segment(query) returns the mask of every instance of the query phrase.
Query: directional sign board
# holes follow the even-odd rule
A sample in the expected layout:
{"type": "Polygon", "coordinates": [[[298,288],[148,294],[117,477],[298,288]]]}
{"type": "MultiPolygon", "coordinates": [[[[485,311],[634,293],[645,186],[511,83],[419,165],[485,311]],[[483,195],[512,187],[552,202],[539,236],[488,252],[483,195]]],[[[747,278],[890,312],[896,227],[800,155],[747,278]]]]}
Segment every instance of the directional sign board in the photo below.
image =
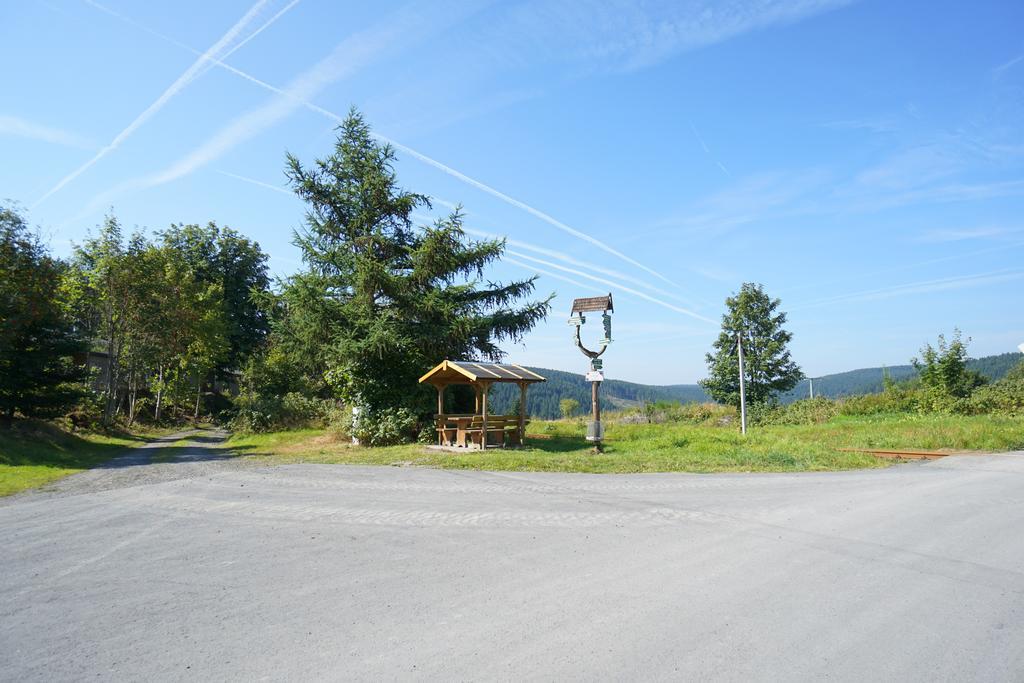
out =
{"type": "Polygon", "coordinates": [[[598,371],[603,369],[603,359],[596,358],[591,360],[591,370],[598,371]]]}
{"type": "Polygon", "coordinates": [[[573,316],[568,319],[568,324],[578,327],[585,323],[585,317],[581,315],[579,316],[573,316]]]}
{"type": "Polygon", "coordinates": [[[589,371],[586,375],[586,381],[591,382],[602,382],[604,379],[603,371],[595,370],[593,371],[589,371]]]}

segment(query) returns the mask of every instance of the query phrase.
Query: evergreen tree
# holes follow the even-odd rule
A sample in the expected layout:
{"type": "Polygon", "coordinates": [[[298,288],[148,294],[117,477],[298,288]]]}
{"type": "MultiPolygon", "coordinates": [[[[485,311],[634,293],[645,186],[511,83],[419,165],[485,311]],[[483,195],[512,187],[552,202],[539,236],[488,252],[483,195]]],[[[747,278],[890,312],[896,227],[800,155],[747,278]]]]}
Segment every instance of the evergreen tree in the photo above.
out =
{"type": "Polygon", "coordinates": [[[296,193],[307,203],[306,227],[294,235],[307,269],[287,282],[282,297],[287,316],[275,326],[289,352],[294,352],[308,370],[321,369],[338,397],[369,412],[403,407],[419,414],[431,412],[433,393],[417,385],[418,377],[444,358],[500,360],[504,354],[498,343],[518,340],[547,314],[550,300],[520,302],[534,291],[535,278],[503,284],[483,281],[485,268],[502,257],[503,241],[468,241],[462,229],[462,213],[458,210],[431,226],[415,227],[412,217],[417,208],[430,206],[428,197],[399,189],[393,167],[395,156],[391,147],[376,142],[362,116],[354,108],[339,129],[333,154],[307,167],[289,154],[287,174],[296,193]]]}
{"type": "Polygon", "coordinates": [[[745,389],[748,402],[752,404],[768,403],[779,393],[792,389],[804,374],[792,360],[788,345],[793,336],[782,327],[786,320],[786,314],[779,310],[781,300],[769,298],[760,284],[744,283],[739,293],[726,299],[727,310],[722,319],[722,331],[713,346],[713,352],[706,355],[710,376],[700,383],[712,398],[721,403],[738,406],[740,401],[737,344],[738,335],[742,335],[744,358],[745,389]]]}
{"type": "Polygon", "coordinates": [[[9,423],[17,411],[26,416],[45,416],[57,414],[82,394],[78,384],[84,373],[73,357],[85,349],[60,298],[64,264],[50,257],[36,235],[32,234],[21,216],[12,208],[0,207],[0,416],[9,423]]]}

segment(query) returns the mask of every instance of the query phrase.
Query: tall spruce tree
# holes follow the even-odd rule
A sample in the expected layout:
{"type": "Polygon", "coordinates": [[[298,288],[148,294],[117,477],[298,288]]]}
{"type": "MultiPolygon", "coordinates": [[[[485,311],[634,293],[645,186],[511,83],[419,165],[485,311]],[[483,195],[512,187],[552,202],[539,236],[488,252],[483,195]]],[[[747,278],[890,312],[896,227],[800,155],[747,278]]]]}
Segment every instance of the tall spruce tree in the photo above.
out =
{"type": "Polygon", "coordinates": [[[64,264],[50,256],[37,237],[31,232],[21,215],[13,209],[0,206],[0,418],[9,423],[17,411],[26,416],[47,416],[58,413],[81,395],[81,387],[77,383],[84,378],[84,371],[72,356],[85,350],[84,342],[74,329],[71,319],[60,298],[64,264]]]}
{"type": "Polygon", "coordinates": [[[501,259],[504,241],[473,241],[466,239],[459,210],[429,226],[415,227],[412,216],[418,207],[430,207],[429,197],[399,189],[394,170],[395,154],[390,146],[377,142],[360,113],[353,109],[339,128],[333,154],[307,167],[289,153],[286,171],[296,194],[307,203],[306,226],[294,234],[307,270],[291,278],[283,289],[283,308],[288,312],[276,330],[282,342],[313,371],[322,371],[339,399],[368,411],[405,408],[422,415],[431,412],[433,396],[416,382],[425,371],[444,358],[500,360],[504,354],[499,343],[518,340],[548,314],[550,299],[523,302],[535,290],[535,278],[502,284],[483,280],[486,267],[501,259]]]}
{"type": "Polygon", "coordinates": [[[726,299],[727,310],[722,319],[722,331],[713,345],[713,352],[706,355],[710,376],[699,383],[712,398],[721,403],[738,406],[740,401],[737,344],[738,334],[743,338],[745,386],[747,400],[752,404],[762,404],[772,401],[777,394],[792,389],[804,375],[792,359],[788,347],[793,335],[783,328],[787,315],[779,309],[781,301],[768,296],[760,284],[744,283],[739,293],[726,299]]]}

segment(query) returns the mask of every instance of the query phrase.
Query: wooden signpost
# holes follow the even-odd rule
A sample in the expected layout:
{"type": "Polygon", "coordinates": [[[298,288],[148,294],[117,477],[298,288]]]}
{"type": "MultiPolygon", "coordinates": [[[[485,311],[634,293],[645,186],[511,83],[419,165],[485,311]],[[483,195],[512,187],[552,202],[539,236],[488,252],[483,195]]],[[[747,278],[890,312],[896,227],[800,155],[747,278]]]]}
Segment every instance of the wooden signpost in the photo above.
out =
{"type": "Polygon", "coordinates": [[[573,300],[572,309],[568,323],[575,327],[575,343],[582,353],[590,359],[590,368],[585,377],[592,385],[592,419],[588,426],[586,439],[593,443],[595,452],[602,452],[603,430],[600,417],[600,397],[599,393],[600,383],[604,380],[603,361],[599,358],[611,342],[611,318],[610,313],[614,312],[611,293],[606,296],[582,298],[573,300]],[[580,336],[580,331],[586,320],[584,313],[601,311],[604,331],[604,337],[599,341],[600,349],[594,352],[583,345],[580,336]]]}

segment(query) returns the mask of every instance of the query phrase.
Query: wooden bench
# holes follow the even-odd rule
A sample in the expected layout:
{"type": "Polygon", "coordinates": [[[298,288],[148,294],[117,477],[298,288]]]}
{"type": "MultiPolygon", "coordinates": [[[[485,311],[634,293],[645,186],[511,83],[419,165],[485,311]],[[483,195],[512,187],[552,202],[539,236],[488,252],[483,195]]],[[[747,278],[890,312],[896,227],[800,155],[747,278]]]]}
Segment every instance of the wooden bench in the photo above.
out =
{"type": "Polygon", "coordinates": [[[441,445],[457,445],[458,432],[460,424],[465,425],[467,420],[471,420],[474,416],[470,414],[449,414],[445,415],[435,415],[436,429],[441,445]]]}
{"type": "MultiPolygon", "coordinates": [[[[522,445],[522,437],[519,428],[519,416],[494,415],[496,416],[488,416],[487,425],[487,444],[496,443],[504,448],[507,439],[508,445],[522,445]],[[496,439],[500,434],[500,441],[496,439]]],[[[475,445],[479,446],[481,442],[483,423],[482,416],[475,416],[466,431],[469,440],[475,445]]]]}
{"type": "MultiPolygon", "coordinates": [[[[518,416],[510,416],[511,423],[507,424],[506,429],[508,435],[509,445],[522,446],[524,434],[520,434],[518,416]]],[[[524,429],[530,422],[528,419],[524,421],[524,429]]]]}

